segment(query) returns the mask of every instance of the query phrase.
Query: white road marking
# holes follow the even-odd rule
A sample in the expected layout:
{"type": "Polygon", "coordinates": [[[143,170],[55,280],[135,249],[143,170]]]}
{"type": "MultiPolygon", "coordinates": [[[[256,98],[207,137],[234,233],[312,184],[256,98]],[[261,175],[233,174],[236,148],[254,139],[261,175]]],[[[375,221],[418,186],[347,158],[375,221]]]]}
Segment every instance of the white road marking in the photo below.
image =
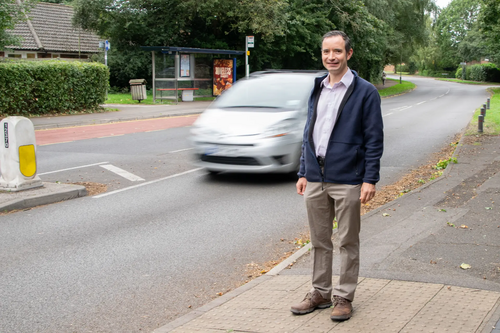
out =
{"type": "Polygon", "coordinates": [[[193,148],[188,148],[184,149],[177,150],[171,151],[168,152],[170,153],[174,153],[186,151],[195,149],[193,148]]]}
{"type": "Polygon", "coordinates": [[[420,102],[414,105],[420,105],[424,103],[426,103],[426,101],[421,101],[423,102],[420,102]]]}
{"type": "Polygon", "coordinates": [[[98,163],[97,163],[86,165],[69,168],[53,171],[42,173],[37,174],[39,175],[43,175],[55,173],[71,170],[77,169],[94,166],[104,164],[110,162],[100,162],[98,163]]]}
{"type": "Polygon", "coordinates": [[[388,116],[393,114],[394,113],[389,113],[385,115],[382,116],[384,117],[388,116]]]}
{"type": "Polygon", "coordinates": [[[187,171],[169,176],[151,181],[128,187],[117,190],[111,192],[105,193],[98,195],[92,197],[94,198],[101,198],[110,195],[125,191],[136,188],[151,184],[165,180],[173,178],[201,170],[203,168],[196,168],[187,171]]]}
{"type": "Polygon", "coordinates": [[[107,165],[100,165],[101,167],[106,169],[128,180],[133,181],[144,181],[144,179],[129,172],[117,167],[110,164],[105,164],[107,165]]]}
{"type": "Polygon", "coordinates": [[[401,106],[403,107],[393,108],[395,109],[390,109],[390,111],[398,111],[402,109],[404,109],[412,106],[401,106]]]}
{"type": "Polygon", "coordinates": [[[413,106],[407,106],[403,108],[401,108],[397,111],[402,111],[410,108],[413,106]]]}

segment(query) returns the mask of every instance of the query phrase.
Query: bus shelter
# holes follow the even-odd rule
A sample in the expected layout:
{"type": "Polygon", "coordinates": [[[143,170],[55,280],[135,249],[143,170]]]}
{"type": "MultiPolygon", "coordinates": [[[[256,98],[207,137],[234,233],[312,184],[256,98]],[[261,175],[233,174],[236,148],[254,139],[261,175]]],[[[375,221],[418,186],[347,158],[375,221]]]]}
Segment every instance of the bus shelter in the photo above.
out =
{"type": "Polygon", "coordinates": [[[141,46],[142,50],[151,52],[152,56],[152,78],[153,100],[172,99],[178,100],[180,93],[183,101],[192,101],[194,97],[208,97],[220,95],[224,90],[229,88],[236,80],[236,60],[235,56],[244,55],[244,51],[193,48],[185,47],[153,46],[141,46]]]}

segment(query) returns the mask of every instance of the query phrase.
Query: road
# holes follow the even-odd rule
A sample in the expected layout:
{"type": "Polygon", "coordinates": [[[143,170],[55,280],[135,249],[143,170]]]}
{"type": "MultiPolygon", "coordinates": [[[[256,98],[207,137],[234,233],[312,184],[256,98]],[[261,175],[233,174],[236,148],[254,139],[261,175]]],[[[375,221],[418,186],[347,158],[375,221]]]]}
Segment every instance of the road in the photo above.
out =
{"type": "MultiPolygon", "coordinates": [[[[87,132],[99,132],[87,138],[64,143],[42,145],[38,149],[39,171],[43,181],[94,181],[108,184],[108,192],[102,195],[83,198],[0,216],[0,232],[3,236],[0,248],[0,332],[124,332],[151,331],[211,300],[218,294],[242,284],[247,278],[245,271],[248,264],[273,260],[292,247],[288,242],[308,230],[302,198],[295,194],[294,181],[287,177],[276,176],[222,175],[214,179],[192,165],[187,137],[192,116],[184,119],[188,123],[165,129],[137,129],[122,135],[99,130],[94,126],[85,127],[87,132]]],[[[419,87],[409,94],[382,100],[386,142],[382,166],[381,186],[392,182],[412,168],[424,162],[467,125],[474,109],[488,98],[484,86],[468,86],[420,78],[411,78],[419,87]]]]}

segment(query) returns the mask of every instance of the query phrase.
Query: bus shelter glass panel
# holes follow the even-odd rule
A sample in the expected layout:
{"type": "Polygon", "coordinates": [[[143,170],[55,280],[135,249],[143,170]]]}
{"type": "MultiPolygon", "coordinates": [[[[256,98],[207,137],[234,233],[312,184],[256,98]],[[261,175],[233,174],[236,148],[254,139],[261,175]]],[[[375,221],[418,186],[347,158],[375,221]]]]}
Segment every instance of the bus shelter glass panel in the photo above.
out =
{"type": "Polygon", "coordinates": [[[160,79],[175,79],[175,56],[172,54],[166,54],[159,52],[155,52],[155,78],[160,79]]]}
{"type": "Polygon", "coordinates": [[[211,85],[212,81],[212,72],[213,60],[214,56],[211,54],[194,54],[194,60],[195,64],[194,65],[195,72],[194,83],[194,87],[199,90],[195,90],[195,96],[206,96],[204,97],[212,96],[212,89],[211,85]]]}

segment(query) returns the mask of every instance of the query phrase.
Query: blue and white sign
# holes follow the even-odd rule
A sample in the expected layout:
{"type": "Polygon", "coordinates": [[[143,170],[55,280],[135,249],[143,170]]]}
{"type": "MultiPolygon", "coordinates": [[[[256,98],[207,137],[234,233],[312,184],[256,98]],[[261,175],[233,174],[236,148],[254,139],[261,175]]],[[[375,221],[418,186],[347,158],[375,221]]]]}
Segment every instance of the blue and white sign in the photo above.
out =
{"type": "Polygon", "coordinates": [[[108,40],[106,40],[105,43],[105,49],[107,52],[110,48],[110,44],[108,40]]]}

